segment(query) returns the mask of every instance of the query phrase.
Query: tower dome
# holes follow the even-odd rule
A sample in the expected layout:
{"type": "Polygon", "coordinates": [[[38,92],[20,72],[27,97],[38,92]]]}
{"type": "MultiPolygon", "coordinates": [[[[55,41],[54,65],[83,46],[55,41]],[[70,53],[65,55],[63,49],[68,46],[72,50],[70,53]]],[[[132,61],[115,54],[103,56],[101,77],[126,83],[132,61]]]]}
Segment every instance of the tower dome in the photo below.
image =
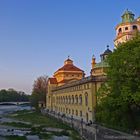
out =
{"type": "Polygon", "coordinates": [[[135,16],[131,11],[127,11],[129,10],[127,9],[122,16],[122,23],[131,22],[135,21],[134,20],[134,16],[135,16]]]}
{"type": "Polygon", "coordinates": [[[122,22],[117,25],[116,28],[116,37],[114,41],[115,48],[116,47],[117,47],[122,43],[126,42],[131,39],[135,36],[137,31],[139,31],[140,33],[140,19],[139,17],[135,19],[134,17],[136,16],[132,13],[132,12],[127,9],[122,16],[122,22]]]}

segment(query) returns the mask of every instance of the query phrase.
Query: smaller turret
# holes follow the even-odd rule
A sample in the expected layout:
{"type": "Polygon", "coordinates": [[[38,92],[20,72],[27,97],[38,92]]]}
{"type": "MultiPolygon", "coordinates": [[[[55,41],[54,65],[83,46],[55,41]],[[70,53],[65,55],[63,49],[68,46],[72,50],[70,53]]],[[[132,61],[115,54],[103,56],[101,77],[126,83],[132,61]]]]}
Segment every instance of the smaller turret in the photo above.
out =
{"type": "Polygon", "coordinates": [[[92,64],[91,62],[92,66],[92,70],[95,66],[96,64],[96,59],[94,55],[92,57],[92,64]]]}
{"type": "Polygon", "coordinates": [[[109,66],[106,60],[106,59],[108,56],[109,55],[113,52],[109,49],[109,45],[107,45],[107,49],[105,50],[103,54],[100,55],[101,59],[102,60],[98,63],[95,62],[95,57],[92,58],[92,66],[91,75],[94,76],[102,76],[106,75],[106,71],[109,66]]]}
{"type": "Polygon", "coordinates": [[[109,49],[109,45],[107,45],[107,48],[104,53],[100,55],[101,59],[101,61],[104,61],[110,53],[111,53],[113,52],[109,49]]]}

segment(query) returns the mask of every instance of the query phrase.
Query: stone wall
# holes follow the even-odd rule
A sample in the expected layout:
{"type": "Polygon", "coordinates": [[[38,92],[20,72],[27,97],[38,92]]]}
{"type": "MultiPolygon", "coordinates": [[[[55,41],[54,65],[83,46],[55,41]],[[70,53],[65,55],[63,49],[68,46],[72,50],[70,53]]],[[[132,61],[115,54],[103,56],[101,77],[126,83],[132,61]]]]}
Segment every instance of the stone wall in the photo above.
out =
{"type": "Polygon", "coordinates": [[[43,110],[41,111],[43,115],[48,115],[52,117],[54,117],[63,122],[64,123],[66,123],[73,128],[78,131],[81,136],[84,140],[140,140],[140,137],[139,137],[125,133],[116,130],[110,129],[109,129],[105,127],[95,124],[88,124],[84,123],[82,119],[81,120],[81,121],[75,119],[71,117],[68,117],[64,115],[58,114],[60,113],[56,114],[55,112],[50,112],[43,110]]]}

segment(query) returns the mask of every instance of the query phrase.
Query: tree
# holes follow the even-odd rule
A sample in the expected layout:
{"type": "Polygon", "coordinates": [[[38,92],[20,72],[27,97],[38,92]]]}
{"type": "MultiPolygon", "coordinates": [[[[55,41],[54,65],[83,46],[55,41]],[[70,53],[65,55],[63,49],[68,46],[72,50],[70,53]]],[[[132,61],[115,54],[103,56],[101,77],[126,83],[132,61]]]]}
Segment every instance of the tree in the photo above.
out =
{"type": "Polygon", "coordinates": [[[17,91],[13,89],[9,89],[7,90],[4,89],[0,90],[0,102],[22,102],[27,101],[25,102],[29,101],[29,95],[28,95],[21,91],[17,91]]]}
{"type": "Polygon", "coordinates": [[[108,62],[110,67],[108,68],[107,75],[108,80],[100,89],[97,95],[99,100],[100,100],[98,105],[97,106],[97,112],[96,117],[97,121],[107,124],[120,129],[129,129],[133,130],[136,129],[140,129],[140,35],[137,35],[136,37],[126,43],[124,43],[117,48],[108,58],[108,62]]]}
{"type": "Polygon", "coordinates": [[[46,76],[41,76],[37,78],[34,82],[33,87],[31,98],[31,102],[34,107],[37,108],[38,108],[38,102],[41,101],[45,103],[46,103],[46,99],[47,89],[48,85],[47,87],[48,76],[44,75],[46,76]]]}

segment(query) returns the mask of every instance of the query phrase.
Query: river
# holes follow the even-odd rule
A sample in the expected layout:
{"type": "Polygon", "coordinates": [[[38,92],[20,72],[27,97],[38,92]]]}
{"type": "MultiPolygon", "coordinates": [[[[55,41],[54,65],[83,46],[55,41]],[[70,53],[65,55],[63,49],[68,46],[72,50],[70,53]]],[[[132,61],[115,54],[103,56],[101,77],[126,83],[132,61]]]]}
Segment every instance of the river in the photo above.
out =
{"type": "Polygon", "coordinates": [[[29,106],[24,106],[10,105],[0,105],[0,117],[2,117],[4,115],[11,113],[15,111],[24,110],[24,109],[29,110],[32,108],[29,106]]]}

